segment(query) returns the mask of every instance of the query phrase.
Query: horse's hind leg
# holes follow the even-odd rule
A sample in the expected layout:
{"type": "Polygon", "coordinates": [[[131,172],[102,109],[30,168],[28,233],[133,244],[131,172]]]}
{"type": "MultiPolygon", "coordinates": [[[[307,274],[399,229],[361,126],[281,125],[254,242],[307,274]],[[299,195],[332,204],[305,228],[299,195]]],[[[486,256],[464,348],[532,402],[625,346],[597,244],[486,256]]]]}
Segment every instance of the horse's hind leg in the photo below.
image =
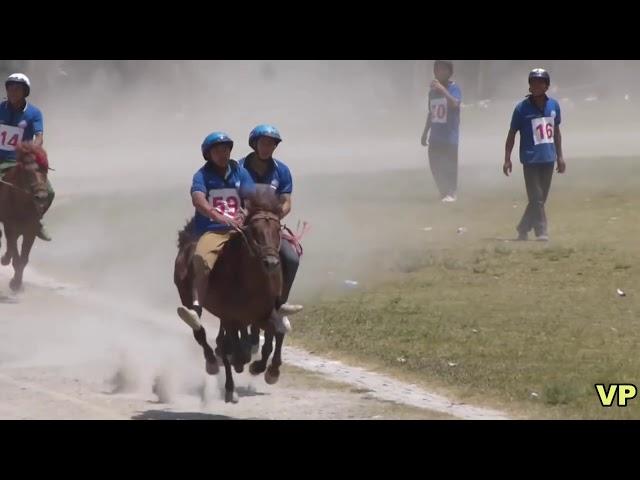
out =
{"type": "Polygon", "coordinates": [[[258,353],[259,349],[259,344],[260,338],[259,336],[260,328],[254,324],[252,324],[250,328],[250,333],[251,353],[252,355],[258,353]]]}
{"type": "Polygon", "coordinates": [[[14,258],[18,256],[17,239],[17,235],[14,229],[9,225],[5,224],[5,232],[7,245],[7,249],[4,256],[0,259],[0,263],[5,266],[9,265],[14,258]]]}
{"type": "Polygon", "coordinates": [[[284,335],[283,333],[276,333],[275,336],[276,345],[274,354],[273,359],[270,365],[265,373],[265,379],[266,383],[270,384],[274,384],[278,381],[280,373],[279,369],[282,364],[281,355],[281,350],[283,345],[284,335]]]}
{"type": "Polygon", "coordinates": [[[216,342],[215,355],[220,358],[224,357],[223,356],[223,352],[224,330],[221,321],[219,325],[219,330],[218,334],[216,338],[216,342]]]}
{"type": "Polygon", "coordinates": [[[240,339],[238,351],[239,359],[242,363],[244,365],[251,361],[252,351],[252,347],[249,334],[247,327],[240,329],[240,339]]]}
{"type": "Polygon", "coordinates": [[[22,244],[20,255],[15,255],[13,258],[13,265],[15,272],[14,277],[10,283],[10,288],[15,291],[20,290],[23,282],[23,273],[25,268],[28,263],[31,249],[32,249],[35,239],[35,234],[24,234],[22,244]]]}
{"type": "Polygon", "coordinates": [[[205,364],[206,370],[209,375],[214,375],[219,372],[219,368],[216,357],[213,350],[207,342],[206,337],[206,332],[204,326],[199,329],[193,331],[194,337],[198,343],[203,349],[205,359],[206,363],[205,364]]]}
{"type": "Polygon", "coordinates": [[[251,363],[249,371],[253,375],[257,375],[264,372],[266,369],[266,365],[269,357],[273,349],[273,333],[272,328],[265,331],[265,340],[262,349],[262,356],[260,360],[257,360],[251,363]]]}

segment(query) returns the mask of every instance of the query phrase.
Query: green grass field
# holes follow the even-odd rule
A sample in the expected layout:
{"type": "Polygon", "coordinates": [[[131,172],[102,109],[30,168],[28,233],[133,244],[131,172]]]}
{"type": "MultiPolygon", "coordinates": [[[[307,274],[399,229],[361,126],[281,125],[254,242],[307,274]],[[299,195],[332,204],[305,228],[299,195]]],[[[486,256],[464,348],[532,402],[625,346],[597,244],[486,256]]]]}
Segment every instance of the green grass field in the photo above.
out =
{"type": "Polygon", "coordinates": [[[555,176],[547,207],[551,239],[550,243],[503,241],[515,237],[515,226],[526,204],[521,169],[515,167],[512,179],[500,178],[499,161],[493,171],[462,166],[460,201],[452,205],[439,205],[428,171],[368,175],[358,178],[328,177],[313,184],[330,190],[323,208],[338,212],[309,235],[294,298],[306,302],[306,311],[293,319],[294,332],[288,341],[326,355],[344,358],[421,384],[466,402],[498,407],[519,418],[640,418],[640,399],[624,407],[601,408],[594,383],[640,383],[640,247],[640,171],[637,158],[570,159],[566,176],[555,176]],[[354,278],[360,282],[356,288],[343,288],[342,279],[354,278]],[[623,298],[616,293],[618,287],[627,293],[623,298]],[[348,203],[348,211],[339,208],[348,203]]]}
{"type": "MultiPolygon", "coordinates": [[[[313,228],[304,240],[305,252],[290,301],[305,303],[306,311],[292,318],[293,331],[286,341],[322,354],[368,366],[468,402],[500,408],[519,418],[640,418],[640,397],[625,408],[601,408],[594,383],[640,383],[640,247],[640,177],[639,158],[568,159],[567,175],[555,176],[547,207],[551,243],[516,243],[500,240],[515,237],[515,227],[525,207],[524,181],[518,164],[510,180],[501,175],[499,157],[493,167],[461,165],[460,198],[456,204],[440,204],[427,167],[419,171],[301,177],[296,180],[292,226],[298,218],[308,219],[313,228]],[[344,286],[347,278],[360,282],[354,289],[344,286]],[[624,298],[616,294],[617,287],[627,292],[624,298]]],[[[31,259],[35,267],[89,286],[93,291],[116,297],[132,295],[136,301],[173,313],[178,300],[171,278],[177,232],[192,211],[185,188],[93,196],[54,206],[47,218],[56,242],[38,246],[31,259]]]]}

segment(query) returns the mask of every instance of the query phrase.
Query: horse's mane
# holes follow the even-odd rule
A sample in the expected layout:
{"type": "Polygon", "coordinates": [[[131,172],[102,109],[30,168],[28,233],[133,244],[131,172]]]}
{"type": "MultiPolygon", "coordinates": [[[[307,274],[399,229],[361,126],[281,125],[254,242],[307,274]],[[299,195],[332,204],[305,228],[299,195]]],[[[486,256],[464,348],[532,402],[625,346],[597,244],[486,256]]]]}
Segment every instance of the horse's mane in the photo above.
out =
{"type": "Polygon", "coordinates": [[[179,231],[178,236],[178,246],[179,250],[181,250],[191,243],[197,240],[197,236],[195,232],[195,217],[193,217],[189,220],[188,220],[183,229],[179,231]]]}
{"type": "Polygon", "coordinates": [[[279,214],[281,210],[281,204],[278,196],[270,186],[260,185],[256,185],[256,190],[254,195],[252,195],[249,203],[250,207],[249,216],[259,211],[265,211],[277,214],[279,214]]]}
{"type": "Polygon", "coordinates": [[[19,144],[16,148],[16,152],[17,162],[21,162],[28,155],[33,155],[37,164],[39,165],[40,169],[44,171],[45,173],[49,170],[49,166],[47,154],[43,147],[34,144],[30,142],[25,142],[19,144]]]}

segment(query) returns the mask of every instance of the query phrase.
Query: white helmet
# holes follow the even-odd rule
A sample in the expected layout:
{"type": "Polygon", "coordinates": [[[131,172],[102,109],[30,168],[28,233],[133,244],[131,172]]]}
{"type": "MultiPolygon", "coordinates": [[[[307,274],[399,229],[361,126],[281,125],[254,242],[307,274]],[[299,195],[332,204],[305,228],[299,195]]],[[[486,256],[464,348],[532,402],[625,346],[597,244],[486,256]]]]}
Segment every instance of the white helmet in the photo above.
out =
{"type": "Polygon", "coordinates": [[[25,75],[21,73],[14,73],[9,76],[5,82],[5,87],[12,83],[18,83],[26,86],[26,95],[24,96],[29,96],[30,92],[30,82],[29,78],[25,75]]]}

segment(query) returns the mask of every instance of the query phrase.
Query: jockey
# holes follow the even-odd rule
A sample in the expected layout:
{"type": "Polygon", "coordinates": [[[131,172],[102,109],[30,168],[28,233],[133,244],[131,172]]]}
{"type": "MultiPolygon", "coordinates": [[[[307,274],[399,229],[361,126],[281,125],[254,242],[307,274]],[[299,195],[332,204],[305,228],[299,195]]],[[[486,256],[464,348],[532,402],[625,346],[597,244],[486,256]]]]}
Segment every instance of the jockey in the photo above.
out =
{"type": "MultiPolygon", "coordinates": [[[[270,125],[259,125],[250,132],[248,144],[254,151],[240,160],[239,164],[247,170],[256,184],[265,184],[270,186],[279,197],[281,204],[281,218],[285,217],[291,210],[291,197],[293,186],[291,173],[286,164],[271,155],[282,140],[278,129],[270,125]]],[[[281,306],[272,316],[272,321],[278,331],[285,333],[291,330],[290,322],[286,315],[297,313],[304,308],[300,305],[291,305],[286,303],[299,266],[299,255],[295,249],[289,241],[282,239],[280,246],[280,255],[283,274],[283,288],[280,300],[281,306]]]]}
{"type": "MultiPolygon", "coordinates": [[[[43,116],[39,109],[25,100],[30,95],[30,79],[22,73],[13,73],[5,81],[7,100],[0,104],[0,179],[6,170],[16,165],[16,147],[23,142],[31,142],[38,147],[43,145],[43,116]]],[[[49,181],[47,180],[48,197],[43,214],[48,210],[54,199],[55,193],[49,181]]],[[[37,235],[40,239],[47,241],[52,240],[41,222],[40,230],[37,235]]]]}
{"type": "Polygon", "coordinates": [[[202,328],[199,319],[202,313],[201,301],[205,298],[209,275],[213,268],[217,259],[225,244],[230,239],[232,230],[242,226],[244,220],[241,208],[242,202],[255,192],[255,184],[246,170],[230,157],[234,141],[224,132],[213,132],[206,137],[201,146],[201,152],[207,163],[194,174],[191,189],[191,197],[195,210],[195,229],[199,238],[193,259],[194,274],[193,289],[193,303],[191,308],[180,306],[177,310],[178,316],[196,332],[202,328]]]}

